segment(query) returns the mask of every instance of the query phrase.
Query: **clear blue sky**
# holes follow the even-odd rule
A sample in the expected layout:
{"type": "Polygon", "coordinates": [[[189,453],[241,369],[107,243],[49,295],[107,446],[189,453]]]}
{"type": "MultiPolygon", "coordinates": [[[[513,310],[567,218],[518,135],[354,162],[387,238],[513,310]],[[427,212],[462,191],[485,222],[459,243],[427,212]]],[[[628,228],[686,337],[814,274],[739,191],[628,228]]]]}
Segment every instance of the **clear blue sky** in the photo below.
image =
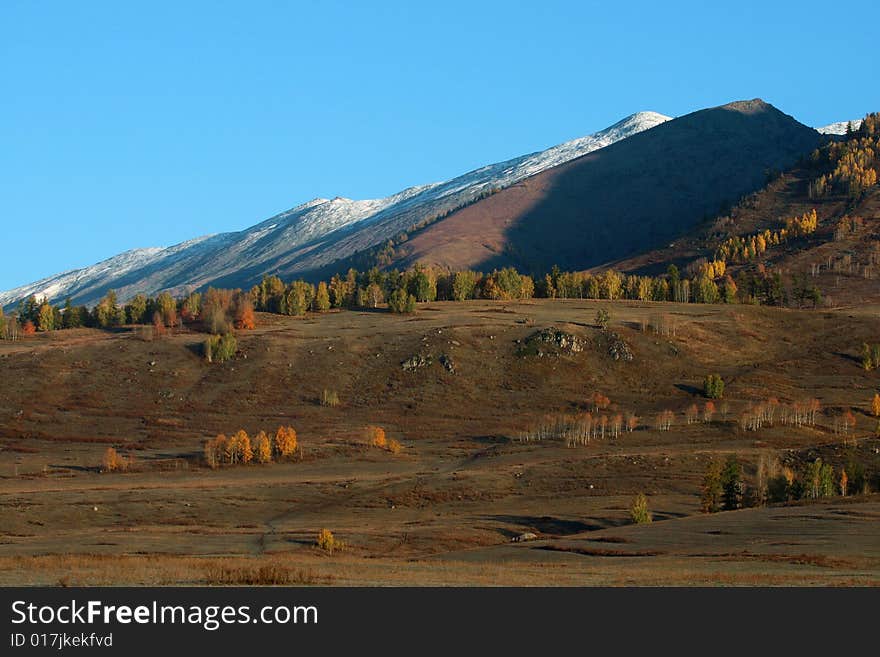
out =
{"type": "Polygon", "coordinates": [[[536,150],[600,129],[635,111],[652,109],[672,116],[742,98],[761,97],[808,125],[820,125],[880,110],[877,57],[878,5],[874,2],[553,2],[360,2],[32,1],[4,0],[0,5],[0,197],[3,226],[0,253],[0,290],[67,269],[87,265],[132,247],[169,245],[201,234],[240,229],[316,196],[380,197],[414,184],[445,179],[481,165],[536,150]]]}

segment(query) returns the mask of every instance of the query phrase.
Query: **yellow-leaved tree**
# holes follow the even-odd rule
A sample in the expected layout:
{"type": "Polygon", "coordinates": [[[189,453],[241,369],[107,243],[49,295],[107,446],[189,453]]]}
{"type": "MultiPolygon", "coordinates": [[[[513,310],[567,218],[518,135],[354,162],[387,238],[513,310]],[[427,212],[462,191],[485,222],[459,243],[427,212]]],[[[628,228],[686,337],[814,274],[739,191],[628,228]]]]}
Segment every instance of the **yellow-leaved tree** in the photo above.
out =
{"type": "Polygon", "coordinates": [[[255,454],[256,460],[260,463],[267,463],[272,461],[272,447],[271,442],[267,434],[261,430],[255,438],[255,454]]]}

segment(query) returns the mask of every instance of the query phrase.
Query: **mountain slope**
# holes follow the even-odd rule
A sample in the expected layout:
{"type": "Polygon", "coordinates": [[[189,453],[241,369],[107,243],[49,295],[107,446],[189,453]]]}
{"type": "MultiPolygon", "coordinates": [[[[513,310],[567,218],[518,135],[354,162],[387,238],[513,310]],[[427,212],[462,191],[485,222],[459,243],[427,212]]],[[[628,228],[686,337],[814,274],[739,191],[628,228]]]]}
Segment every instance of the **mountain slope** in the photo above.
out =
{"type": "Polygon", "coordinates": [[[664,244],[766,183],[768,172],[787,168],[822,142],[821,134],[758,99],[694,112],[534,176],[467,207],[413,235],[400,250],[397,266],[420,262],[458,269],[473,268],[484,270],[512,264],[525,271],[541,272],[556,264],[565,269],[588,268],[664,244]]]}
{"type": "Polygon", "coordinates": [[[8,307],[31,293],[57,302],[69,296],[77,303],[93,304],[109,289],[115,289],[122,301],[139,292],[152,294],[165,289],[177,294],[211,284],[232,287],[249,287],[267,273],[275,273],[287,278],[307,274],[395,236],[415,224],[453,210],[473,201],[482,195],[514,184],[528,177],[659,125],[670,118],[654,112],[639,112],[600,132],[541,151],[477,169],[449,181],[410,188],[392,196],[377,200],[316,199],[273,217],[243,231],[202,237],[167,248],[138,249],[124,253],[92,266],[64,273],[0,293],[0,306],[8,307]]]}

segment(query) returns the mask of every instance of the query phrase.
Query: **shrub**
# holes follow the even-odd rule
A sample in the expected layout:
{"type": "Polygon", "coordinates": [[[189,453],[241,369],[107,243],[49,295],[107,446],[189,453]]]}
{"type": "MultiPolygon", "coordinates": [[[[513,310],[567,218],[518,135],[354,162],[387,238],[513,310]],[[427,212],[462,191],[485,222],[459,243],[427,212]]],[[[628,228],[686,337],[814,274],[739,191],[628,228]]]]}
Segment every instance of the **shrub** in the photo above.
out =
{"type": "Polygon", "coordinates": [[[208,362],[223,362],[233,358],[237,350],[237,341],[235,337],[232,333],[227,333],[221,336],[215,335],[208,336],[203,343],[203,352],[208,362]]]}
{"type": "Polygon", "coordinates": [[[334,390],[324,389],[321,394],[320,401],[320,405],[326,407],[336,407],[340,404],[338,393],[334,390]]]}
{"type": "Polygon", "coordinates": [[[608,325],[610,322],[610,315],[608,311],[604,308],[600,308],[597,312],[595,318],[595,322],[597,326],[604,330],[607,329],[608,325]]]}
{"type": "Polygon", "coordinates": [[[652,515],[648,508],[647,498],[643,493],[639,493],[633,500],[630,510],[630,515],[633,522],[637,524],[649,523],[652,522],[652,515]]]}
{"type": "Polygon", "coordinates": [[[318,534],[316,543],[319,548],[331,554],[335,551],[341,551],[345,548],[345,544],[341,541],[335,538],[333,534],[329,529],[323,528],[318,534]]]}
{"type": "Polygon", "coordinates": [[[395,455],[400,453],[402,447],[398,440],[393,439],[389,439],[387,443],[387,447],[388,451],[395,455]]]}

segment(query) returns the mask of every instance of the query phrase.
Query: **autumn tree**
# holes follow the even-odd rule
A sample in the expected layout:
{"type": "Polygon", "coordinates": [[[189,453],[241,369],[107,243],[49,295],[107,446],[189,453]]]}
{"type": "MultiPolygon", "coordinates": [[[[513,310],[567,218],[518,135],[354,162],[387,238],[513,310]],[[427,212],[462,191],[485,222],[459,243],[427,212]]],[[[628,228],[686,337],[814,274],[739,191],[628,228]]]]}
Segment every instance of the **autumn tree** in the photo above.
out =
{"type": "Polygon", "coordinates": [[[385,431],[382,427],[374,426],[369,426],[367,429],[367,435],[368,441],[371,446],[383,449],[387,448],[387,440],[385,431]]]}
{"type": "Polygon", "coordinates": [[[292,458],[296,451],[298,445],[297,434],[293,427],[289,426],[279,426],[274,435],[274,450],[276,455],[280,458],[292,458]]]}
{"type": "Polygon", "coordinates": [[[177,323],[177,302],[168,291],[163,291],[154,299],[154,308],[161,316],[162,320],[166,327],[174,327],[177,323]]]}
{"type": "Polygon", "coordinates": [[[112,472],[122,468],[123,461],[117,452],[113,447],[108,447],[104,453],[102,463],[105,471],[112,472]]]}
{"type": "Polygon", "coordinates": [[[706,401],[704,406],[703,413],[703,420],[706,424],[711,422],[716,411],[715,404],[711,401],[706,401]]]}
{"type": "Polygon", "coordinates": [[[302,280],[297,280],[288,285],[283,296],[281,310],[284,314],[299,316],[304,315],[311,306],[315,293],[314,286],[302,280]]]}
{"type": "Polygon", "coordinates": [[[121,325],[125,320],[125,314],[124,309],[120,308],[117,303],[117,296],[114,290],[109,290],[95,307],[93,312],[96,325],[101,328],[107,328],[121,325]]]}
{"type": "Polygon", "coordinates": [[[600,329],[604,330],[608,327],[610,320],[610,315],[608,311],[604,308],[600,308],[597,312],[595,318],[595,323],[600,329]]]}
{"type": "MultiPolygon", "coordinates": [[[[166,327],[160,312],[154,311],[152,318],[152,334],[153,338],[159,338],[166,334],[166,327]]],[[[206,351],[206,358],[208,355],[206,351]]],[[[208,359],[210,363],[210,358],[208,358],[208,359]]]]}
{"type": "Polygon", "coordinates": [[[272,444],[267,434],[261,430],[254,439],[255,451],[255,457],[258,463],[269,463],[272,459],[272,444]]]}
{"type": "Polygon", "coordinates": [[[228,441],[225,435],[221,433],[216,437],[205,442],[203,450],[203,455],[206,463],[212,468],[216,468],[226,459],[227,453],[227,445],[228,441]]]}
{"type": "Polygon", "coordinates": [[[330,298],[327,284],[323,280],[318,284],[314,302],[314,310],[318,312],[327,312],[330,308],[330,298]]]}
{"type": "Polygon", "coordinates": [[[462,301],[474,298],[478,277],[475,271],[464,270],[455,273],[453,281],[453,289],[452,287],[453,300],[458,301],[462,301]]]}
{"type": "Polygon", "coordinates": [[[344,543],[336,538],[329,529],[323,528],[325,529],[321,529],[317,537],[316,544],[319,548],[331,554],[336,551],[340,551],[344,549],[344,543]]]}
{"type": "Polygon", "coordinates": [[[872,412],[875,417],[880,416],[880,394],[875,393],[875,394],[872,400],[871,408],[872,412]]]}
{"type": "Polygon", "coordinates": [[[689,425],[697,422],[699,417],[699,409],[696,404],[692,404],[686,409],[685,413],[686,423],[689,425]]]}
{"type": "Polygon", "coordinates": [[[704,476],[701,488],[701,508],[704,512],[711,513],[717,512],[721,507],[723,489],[722,482],[722,466],[720,462],[714,460],[709,463],[706,472],[704,476]]]}
{"type": "Polygon", "coordinates": [[[626,427],[629,432],[632,432],[638,427],[639,419],[634,413],[627,414],[626,427]]]}
{"type": "Polygon", "coordinates": [[[49,302],[44,298],[39,305],[36,326],[38,331],[51,331],[55,329],[55,314],[53,308],[49,302]]]}
{"type": "Polygon", "coordinates": [[[592,405],[594,412],[608,408],[611,402],[609,398],[602,393],[598,391],[593,393],[591,400],[592,405]]]}
{"type": "Polygon", "coordinates": [[[250,295],[239,292],[234,296],[232,305],[234,314],[234,325],[236,329],[250,330],[254,329],[256,325],[255,315],[252,301],[250,295]]]}
{"type": "Polygon", "coordinates": [[[411,277],[408,292],[419,302],[436,301],[437,291],[436,277],[433,271],[425,267],[417,266],[413,276],[411,277]]]}
{"type": "Polygon", "coordinates": [[[202,297],[201,293],[196,292],[192,292],[182,301],[180,313],[183,320],[188,321],[193,321],[198,318],[201,314],[202,297]]]}
{"type": "Polygon", "coordinates": [[[147,298],[142,294],[138,293],[133,297],[125,307],[126,321],[130,324],[144,324],[147,320],[147,298]]]}
{"type": "Polygon", "coordinates": [[[228,317],[232,304],[232,291],[213,288],[209,288],[201,298],[199,318],[205,330],[214,335],[220,335],[228,333],[233,329],[228,317]]]}
{"type": "Polygon", "coordinates": [[[247,433],[244,429],[241,429],[233,435],[232,440],[234,442],[235,456],[235,462],[245,464],[249,463],[253,458],[253,451],[249,435],[247,433]]]}

